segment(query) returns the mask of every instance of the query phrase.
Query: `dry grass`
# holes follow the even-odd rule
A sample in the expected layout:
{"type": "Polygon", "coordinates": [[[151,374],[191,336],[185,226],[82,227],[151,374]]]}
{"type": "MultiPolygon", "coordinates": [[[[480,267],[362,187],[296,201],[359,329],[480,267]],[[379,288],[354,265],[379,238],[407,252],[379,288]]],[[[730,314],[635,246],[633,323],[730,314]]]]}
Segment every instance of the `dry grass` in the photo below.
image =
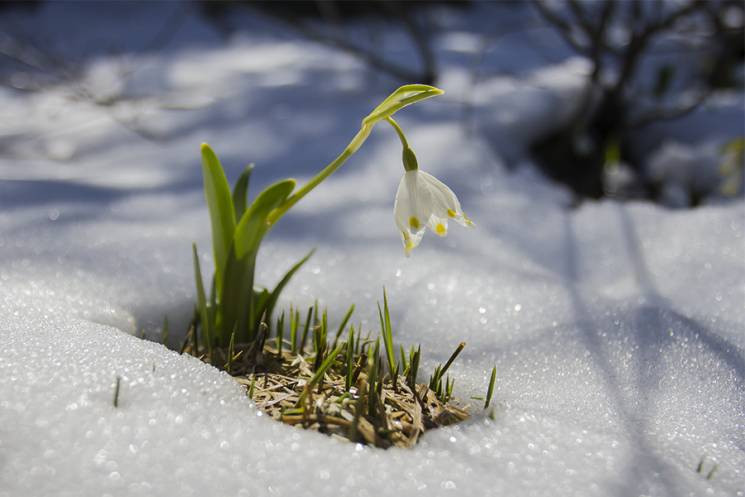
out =
{"type": "MultiPolygon", "coordinates": [[[[229,372],[245,389],[256,405],[274,419],[287,424],[317,431],[333,437],[383,448],[414,446],[425,431],[463,421],[469,417],[469,412],[455,401],[438,398],[437,393],[424,384],[416,384],[413,390],[403,376],[398,376],[394,385],[389,374],[381,374],[381,357],[372,362],[363,351],[356,357],[352,387],[346,389],[348,366],[343,354],[339,354],[314,383],[317,372],[313,370],[314,356],[292,353],[286,349],[279,353],[275,347],[266,344],[260,354],[248,344],[237,344],[234,348],[229,372]]],[[[192,346],[186,346],[183,352],[192,353],[192,346]]],[[[220,355],[227,357],[227,351],[221,351],[220,355]]]]}

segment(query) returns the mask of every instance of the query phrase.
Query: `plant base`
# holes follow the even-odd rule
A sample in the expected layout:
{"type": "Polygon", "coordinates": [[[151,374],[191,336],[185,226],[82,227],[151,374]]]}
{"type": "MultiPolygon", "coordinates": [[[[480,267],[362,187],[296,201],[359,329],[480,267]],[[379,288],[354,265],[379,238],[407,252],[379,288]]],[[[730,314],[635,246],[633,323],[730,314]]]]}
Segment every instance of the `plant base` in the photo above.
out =
{"type": "MultiPolygon", "coordinates": [[[[371,393],[368,383],[367,368],[357,367],[354,385],[347,390],[345,373],[341,367],[329,367],[319,383],[308,388],[314,374],[311,361],[312,355],[293,354],[286,350],[280,353],[268,343],[260,354],[248,347],[235,346],[234,360],[224,369],[246,388],[246,392],[256,405],[274,419],[287,424],[317,431],[333,437],[382,448],[397,447],[413,447],[425,431],[465,421],[470,414],[455,401],[442,402],[426,384],[416,384],[415,391],[407,385],[403,377],[399,376],[394,384],[388,375],[371,393]]],[[[228,356],[223,350],[217,355],[228,356]]],[[[188,346],[185,352],[191,352],[188,346]]]]}

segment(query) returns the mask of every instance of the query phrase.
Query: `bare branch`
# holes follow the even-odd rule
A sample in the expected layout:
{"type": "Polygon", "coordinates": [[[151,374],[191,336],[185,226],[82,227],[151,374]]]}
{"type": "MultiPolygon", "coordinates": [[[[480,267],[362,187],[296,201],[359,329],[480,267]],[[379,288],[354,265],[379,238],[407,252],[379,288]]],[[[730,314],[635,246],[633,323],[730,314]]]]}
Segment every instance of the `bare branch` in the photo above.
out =
{"type": "Polygon", "coordinates": [[[693,0],[688,3],[673,11],[658,21],[647,25],[644,35],[648,37],[658,32],[672,27],[678,20],[691,14],[700,9],[705,8],[706,2],[703,0],[693,0]]]}
{"type": "Polygon", "coordinates": [[[342,36],[339,36],[313,28],[308,24],[290,17],[282,16],[280,19],[306,37],[320,43],[325,43],[350,54],[360,59],[368,65],[372,67],[388,74],[402,81],[413,81],[424,82],[427,78],[427,74],[418,73],[401,66],[388,61],[371,50],[367,50],[352,43],[342,36]]]}
{"type": "Polygon", "coordinates": [[[421,57],[424,77],[419,79],[421,83],[433,84],[437,75],[437,70],[435,58],[426,32],[421,27],[412,16],[407,8],[402,8],[400,4],[394,3],[389,4],[387,2],[383,5],[391,9],[400,19],[408,31],[421,57]]]}
{"type": "Polygon", "coordinates": [[[538,12],[545,20],[556,28],[559,34],[564,40],[568,44],[576,51],[586,55],[589,53],[590,47],[582,45],[579,41],[574,38],[572,26],[568,22],[547,6],[546,6],[542,0],[533,0],[532,3],[538,12]]]}
{"type": "Polygon", "coordinates": [[[593,38],[596,31],[591,21],[582,7],[577,0],[568,0],[568,5],[577,22],[580,27],[586,34],[588,38],[593,38]]]}
{"type": "Polygon", "coordinates": [[[678,20],[693,13],[705,5],[704,0],[692,0],[664,16],[659,20],[650,23],[645,26],[639,31],[632,32],[632,37],[627,48],[623,53],[621,67],[618,78],[614,87],[614,91],[619,92],[623,89],[627,82],[632,79],[644,52],[657,34],[672,27],[678,20]]]}
{"type": "Polygon", "coordinates": [[[684,105],[666,108],[660,107],[642,114],[629,122],[630,128],[640,128],[658,121],[678,119],[691,113],[701,106],[711,94],[711,89],[705,89],[700,92],[692,101],[684,105]]]}

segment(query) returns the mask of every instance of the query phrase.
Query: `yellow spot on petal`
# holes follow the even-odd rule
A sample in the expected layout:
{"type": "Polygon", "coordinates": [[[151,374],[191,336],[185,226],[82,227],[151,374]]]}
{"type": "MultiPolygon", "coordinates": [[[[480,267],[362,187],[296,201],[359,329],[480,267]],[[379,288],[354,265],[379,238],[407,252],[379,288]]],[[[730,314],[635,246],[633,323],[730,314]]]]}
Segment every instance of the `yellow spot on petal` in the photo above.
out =
{"type": "Polygon", "coordinates": [[[456,211],[452,210],[453,209],[448,209],[447,212],[448,216],[452,218],[455,218],[457,215],[456,211]]]}
{"type": "Polygon", "coordinates": [[[435,228],[435,232],[439,235],[442,236],[446,235],[447,231],[446,227],[442,223],[438,223],[435,228]]]}
{"type": "Polygon", "coordinates": [[[413,249],[415,248],[412,240],[408,233],[404,231],[401,231],[404,241],[404,245],[405,255],[408,257],[413,249]]]}
{"type": "Polygon", "coordinates": [[[419,229],[421,225],[420,222],[417,217],[413,216],[409,218],[409,221],[410,227],[415,230],[419,229]]]}

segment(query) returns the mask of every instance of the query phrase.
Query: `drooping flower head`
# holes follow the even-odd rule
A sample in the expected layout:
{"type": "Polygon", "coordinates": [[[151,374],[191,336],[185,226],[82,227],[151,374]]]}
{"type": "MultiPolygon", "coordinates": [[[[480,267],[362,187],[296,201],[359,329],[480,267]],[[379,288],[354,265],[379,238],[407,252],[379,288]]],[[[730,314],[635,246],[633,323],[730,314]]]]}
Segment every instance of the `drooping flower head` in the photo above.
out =
{"type": "Polygon", "coordinates": [[[394,204],[394,215],[396,224],[401,234],[405,252],[408,257],[412,250],[419,245],[426,227],[439,236],[446,236],[448,228],[448,223],[451,219],[465,227],[473,227],[474,223],[465,215],[456,196],[449,187],[433,176],[416,168],[406,171],[399,185],[394,204]]]}
{"type": "Polygon", "coordinates": [[[385,118],[396,131],[401,141],[403,147],[402,158],[405,173],[399,184],[394,203],[394,219],[401,234],[406,256],[408,257],[413,249],[418,246],[427,227],[436,234],[442,237],[446,236],[448,228],[448,220],[451,219],[465,227],[473,227],[474,223],[465,215],[456,196],[448,186],[433,176],[419,169],[416,156],[410,147],[401,128],[392,117],[385,118]]]}

